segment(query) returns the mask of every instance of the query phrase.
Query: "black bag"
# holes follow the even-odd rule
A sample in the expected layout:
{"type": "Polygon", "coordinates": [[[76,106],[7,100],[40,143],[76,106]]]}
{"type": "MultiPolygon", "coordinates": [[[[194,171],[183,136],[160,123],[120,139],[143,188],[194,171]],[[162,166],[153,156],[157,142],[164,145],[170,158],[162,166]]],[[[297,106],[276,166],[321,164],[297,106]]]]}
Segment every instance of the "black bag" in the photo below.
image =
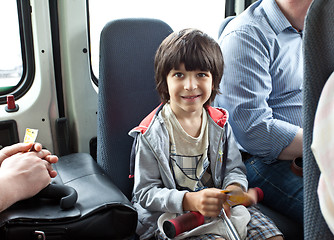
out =
{"type": "Polygon", "coordinates": [[[88,239],[92,240],[105,239],[126,239],[134,236],[137,223],[137,213],[128,200],[104,173],[101,169],[89,154],[81,153],[68,155],[60,158],[58,163],[54,165],[58,175],[49,187],[33,198],[18,202],[0,214],[0,239],[3,240],[53,239],[51,240],[59,239],[88,239]]]}

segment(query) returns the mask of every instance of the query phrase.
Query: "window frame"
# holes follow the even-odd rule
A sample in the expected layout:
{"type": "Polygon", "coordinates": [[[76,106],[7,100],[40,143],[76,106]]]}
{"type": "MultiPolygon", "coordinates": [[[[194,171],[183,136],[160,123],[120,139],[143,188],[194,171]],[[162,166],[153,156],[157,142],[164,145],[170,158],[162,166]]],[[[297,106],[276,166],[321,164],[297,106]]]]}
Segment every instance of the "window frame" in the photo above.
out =
{"type": "Polygon", "coordinates": [[[86,4],[87,18],[87,23],[88,41],[89,61],[90,71],[91,79],[94,84],[98,87],[98,82],[99,76],[96,76],[93,70],[92,63],[91,55],[92,57],[91,50],[91,44],[90,27],[90,15],[89,6],[89,2],[90,1],[86,0],[86,4]]]}

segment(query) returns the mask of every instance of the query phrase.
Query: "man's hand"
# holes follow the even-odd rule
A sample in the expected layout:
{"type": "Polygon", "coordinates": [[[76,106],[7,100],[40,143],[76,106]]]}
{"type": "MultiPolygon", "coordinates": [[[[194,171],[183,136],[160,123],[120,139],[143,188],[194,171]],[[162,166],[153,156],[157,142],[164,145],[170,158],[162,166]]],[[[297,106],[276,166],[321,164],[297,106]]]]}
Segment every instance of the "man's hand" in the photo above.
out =
{"type": "Polygon", "coordinates": [[[58,162],[58,157],[54,156],[47,150],[42,149],[42,145],[38,143],[35,144],[32,151],[29,151],[34,144],[29,144],[19,143],[4,148],[0,150],[0,183],[1,181],[0,190],[1,193],[0,198],[0,211],[4,210],[17,201],[32,197],[49,184],[52,178],[57,175],[50,164],[58,162]]]}
{"type": "Polygon", "coordinates": [[[4,160],[16,154],[22,154],[20,155],[27,153],[32,147],[32,151],[36,152],[36,156],[50,163],[47,167],[48,170],[51,178],[53,178],[57,175],[56,171],[53,170],[51,164],[55,163],[58,161],[58,157],[54,155],[51,155],[51,154],[48,150],[42,149],[42,145],[39,143],[31,144],[33,143],[19,143],[12,145],[4,148],[0,150],[0,166],[4,160]]]}

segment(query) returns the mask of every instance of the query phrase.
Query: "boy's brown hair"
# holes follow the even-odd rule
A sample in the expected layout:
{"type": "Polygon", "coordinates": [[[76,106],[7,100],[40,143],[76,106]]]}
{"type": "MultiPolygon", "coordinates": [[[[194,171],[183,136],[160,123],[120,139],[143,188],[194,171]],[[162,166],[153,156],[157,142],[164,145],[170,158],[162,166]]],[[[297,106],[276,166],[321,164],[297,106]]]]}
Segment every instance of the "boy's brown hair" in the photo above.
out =
{"type": "Polygon", "coordinates": [[[219,86],[223,73],[224,62],[221,50],[217,42],[206,34],[199,30],[195,29],[186,29],[170,34],[160,45],[155,56],[155,78],[158,92],[163,103],[169,102],[170,97],[167,84],[167,76],[172,69],[178,69],[182,63],[187,71],[193,71],[197,70],[204,71],[211,71],[213,82],[213,89],[209,100],[204,104],[206,105],[210,104],[214,99],[217,93],[219,93],[219,86]]]}

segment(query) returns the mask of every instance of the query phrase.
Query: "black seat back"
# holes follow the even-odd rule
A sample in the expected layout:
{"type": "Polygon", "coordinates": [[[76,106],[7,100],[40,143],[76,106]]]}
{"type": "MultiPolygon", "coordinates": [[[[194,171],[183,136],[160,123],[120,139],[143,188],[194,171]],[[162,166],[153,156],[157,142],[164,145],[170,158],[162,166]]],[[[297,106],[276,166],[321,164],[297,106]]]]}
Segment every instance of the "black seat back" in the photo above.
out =
{"type": "Polygon", "coordinates": [[[314,119],[316,110],[321,92],[325,83],[334,69],[334,0],[314,0],[310,7],[305,21],[304,34],[304,78],[303,101],[303,131],[304,135],[303,146],[304,193],[304,239],[334,239],[334,238],[322,216],[319,205],[319,201],[317,195],[317,189],[320,172],[310,148],[312,141],[314,119]]]}
{"type": "Polygon", "coordinates": [[[130,198],[133,185],[132,181],[128,179],[129,173],[129,163],[131,147],[133,140],[128,134],[129,130],[134,127],[152,110],[158,105],[160,101],[155,89],[154,72],[154,59],[155,53],[162,40],[172,32],[172,29],[165,23],[159,20],[153,19],[122,19],[114,21],[108,23],[101,32],[100,45],[100,67],[98,105],[97,159],[98,163],[127,197],[130,198]]]}

